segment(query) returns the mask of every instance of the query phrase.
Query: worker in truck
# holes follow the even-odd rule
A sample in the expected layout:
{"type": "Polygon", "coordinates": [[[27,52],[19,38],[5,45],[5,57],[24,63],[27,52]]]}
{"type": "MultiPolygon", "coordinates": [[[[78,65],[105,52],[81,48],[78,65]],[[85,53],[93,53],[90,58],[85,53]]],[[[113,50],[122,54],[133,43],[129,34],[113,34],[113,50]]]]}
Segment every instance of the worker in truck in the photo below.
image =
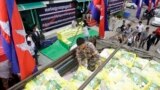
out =
{"type": "Polygon", "coordinates": [[[78,38],[76,42],[78,47],[77,46],[76,53],[76,57],[80,66],[82,66],[80,65],[84,66],[88,68],[88,70],[93,71],[96,69],[96,65],[99,65],[100,64],[99,55],[99,54],[97,50],[94,45],[90,42],[86,42],[85,39],[80,37],[81,38],[78,38]]]}

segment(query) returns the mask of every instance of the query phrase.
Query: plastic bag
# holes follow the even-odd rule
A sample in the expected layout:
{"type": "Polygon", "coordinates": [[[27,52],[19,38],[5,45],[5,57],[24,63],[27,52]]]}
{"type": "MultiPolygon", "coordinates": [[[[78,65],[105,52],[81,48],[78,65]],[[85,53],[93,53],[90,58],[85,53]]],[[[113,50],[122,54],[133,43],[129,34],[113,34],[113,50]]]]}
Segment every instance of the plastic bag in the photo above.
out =
{"type": "Polygon", "coordinates": [[[91,74],[91,72],[86,68],[82,66],[81,65],[73,76],[70,81],[73,83],[71,84],[74,84],[77,88],[82,85],[85,80],[87,80],[87,79],[91,74]]]}
{"type": "Polygon", "coordinates": [[[49,68],[43,72],[35,78],[26,84],[25,89],[26,90],[63,90],[64,86],[65,87],[67,83],[67,81],[62,78],[53,68],[49,68]]]}

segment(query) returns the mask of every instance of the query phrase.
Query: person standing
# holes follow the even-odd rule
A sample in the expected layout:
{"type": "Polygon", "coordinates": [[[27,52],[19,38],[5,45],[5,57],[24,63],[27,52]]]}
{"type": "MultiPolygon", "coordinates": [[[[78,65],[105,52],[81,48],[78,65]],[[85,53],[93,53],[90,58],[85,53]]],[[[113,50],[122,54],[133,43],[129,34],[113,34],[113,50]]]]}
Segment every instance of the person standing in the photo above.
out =
{"type": "Polygon", "coordinates": [[[151,32],[153,33],[151,34],[147,37],[147,49],[145,50],[149,51],[151,46],[155,43],[156,37],[155,32],[151,32]]]}
{"type": "Polygon", "coordinates": [[[139,21],[139,22],[138,26],[137,24],[138,36],[137,38],[138,42],[141,36],[141,34],[144,29],[144,24],[143,26],[142,21],[139,21]]]}
{"type": "Polygon", "coordinates": [[[127,24],[127,26],[124,32],[126,34],[126,38],[132,31],[131,24],[127,24]]]}
{"type": "Polygon", "coordinates": [[[27,36],[26,34],[26,40],[32,42],[30,43],[34,46],[32,47],[35,47],[35,45],[32,39],[32,34],[28,34],[27,36]]]}
{"type": "Polygon", "coordinates": [[[121,28],[121,32],[123,32],[126,28],[126,21],[124,19],[123,22],[120,28],[121,28]]]}
{"type": "Polygon", "coordinates": [[[149,11],[148,11],[146,15],[147,20],[147,24],[148,26],[151,19],[154,15],[154,9],[153,9],[149,11]]]}
{"type": "Polygon", "coordinates": [[[80,65],[84,66],[88,68],[88,70],[93,71],[96,69],[96,66],[98,62],[100,65],[99,57],[100,57],[98,52],[94,45],[90,42],[86,42],[85,39],[80,37],[81,38],[78,38],[76,42],[78,47],[77,46],[76,53],[76,57],[78,61],[79,65],[80,65]]]}
{"type": "Polygon", "coordinates": [[[37,65],[38,65],[38,61],[37,56],[35,52],[35,47],[36,46],[32,45],[31,41],[27,41],[28,46],[29,50],[29,51],[35,60],[36,64],[37,65]]]}
{"type": "Polygon", "coordinates": [[[112,16],[114,17],[111,17],[112,29],[110,30],[115,31],[116,21],[117,20],[116,16],[112,16]]]}
{"type": "Polygon", "coordinates": [[[127,24],[127,26],[123,32],[122,35],[122,39],[123,41],[126,37],[127,39],[127,37],[131,32],[132,31],[131,26],[130,24],[127,24]]]}
{"type": "Polygon", "coordinates": [[[142,36],[141,34],[140,41],[139,48],[143,48],[148,36],[149,32],[149,27],[146,27],[146,30],[142,32],[142,36]]]}
{"type": "Polygon", "coordinates": [[[133,36],[132,34],[128,39],[128,43],[127,44],[128,46],[132,46],[134,37],[133,36]]]}
{"type": "Polygon", "coordinates": [[[137,36],[138,38],[138,36],[136,32],[134,33],[133,34],[133,46],[136,47],[138,46],[137,36]]]}
{"type": "Polygon", "coordinates": [[[36,49],[40,49],[41,47],[41,43],[40,45],[41,39],[40,33],[41,32],[37,31],[37,28],[35,24],[33,27],[33,29],[32,38],[34,43],[36,44],[34,45],[38,48],[36,49]]]}

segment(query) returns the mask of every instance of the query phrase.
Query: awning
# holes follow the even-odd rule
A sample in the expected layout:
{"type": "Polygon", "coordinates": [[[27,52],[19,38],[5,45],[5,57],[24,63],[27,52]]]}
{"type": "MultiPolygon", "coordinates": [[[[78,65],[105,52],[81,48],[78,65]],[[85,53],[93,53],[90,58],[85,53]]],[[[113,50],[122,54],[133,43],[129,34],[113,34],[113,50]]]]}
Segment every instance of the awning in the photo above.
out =
{"type": "Polygon", "coordinates": [[[23,4],[19,4],[18,7],[19,11],[30,10],[31,9],[35,9],[39,8],[46,7],[46,6],[47,5],[42,2],[34,2],[36,3],[31,3],[23,4]]]}
{"type": "Polygon", "coordinates": [[[76,0],[79,2],[83,2],[90,1],[92,0],[76,0]]]}

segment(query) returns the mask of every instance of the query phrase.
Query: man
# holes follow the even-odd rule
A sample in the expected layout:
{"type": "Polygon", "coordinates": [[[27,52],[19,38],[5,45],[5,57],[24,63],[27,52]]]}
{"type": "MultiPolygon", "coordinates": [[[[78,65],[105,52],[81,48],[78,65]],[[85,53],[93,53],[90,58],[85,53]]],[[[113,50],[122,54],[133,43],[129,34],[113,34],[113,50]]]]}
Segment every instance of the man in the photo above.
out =
{"type": "Polygon", "coordinates": [[[143,26],[142,21],[139,21],[139,24],[137,25],[138,35],[138,42],[141,36],[141,34],[144,29],[144,24],[143,26]]]}
{"type": "Polygon", "coordinates": [[[149,27],[146,27],[146,30],[142,32],[142,34],[140,38],[140,41],[139,48],[143,48],[148,36],[149,31],[149,27]]]}
{"type": "Polygon", "coordinates": [[[131,24],[127,24],[127,26],[124,32],[126,37],[132,32],[131,24]]]}
{"type": "Polygon", "coordinates": [[[127,26],[123,32],[122,35],[122,40],[123,40],[131,33],[132,29],[131,28],[131,24],[127,24],[127,26]]]}
{"type": "Polygon", "coordinates": [[[154,9],[151,10],[146,13],[147,23],[148,26],[151,19],[154,15],[154,9]]]}
{"type": "Polygon", "coordinates": [[[33,30],[32,37],[33,41],[35,44],[38,50],[39,49],[41,48],[41,43],[40,45],[41,38],[40,33],[41,32],[37,31],[37,26],[35,25],[33,26],[33,30]]]}
{"type": "Polygon", "coordinates": [[[37,56],[35,52],[35,47],[31,41],[27,41],[28,46],[29,50],[29,51],[35,60],[36,61],[36,65],[38,65],[38,61],[37,56]]]}
{"type": "Polygon", "coordinates": [[[112,28],[112,29],[110,30],[115,31],[116,21],[117,21],[117,17],[115,15],[111,17],[112,26],[111,24],[112,28]]]}
{"type": "Polygon", "coordinates": [[[149,51],[149,50],[152,44],[153,45],[155,43],[156,37],[155,32],[154,32],[148,36],[147,41],[147,51],[149,51]]]}
{"type": "Polygon", "coordinates": [[[96,69],[96,65],[99,61],[99,54],[94,45],[90,42],[85,42],[85,39],[80,37],[81,38],[78,38],[76,42],[78,47],[77,46],[76,53],[76,57],[78,61],[79,65],[82,65],[86,67],[91,71],[94,71],[96,69]]]}
{"type": "Polygon", "coordinates": [[[127,45],[130,46],[132,46],[134,37],[133,36],[132,34],[131,36],[129,36],[127,45]]]}
{"type": "Polygon", "coordinates": [[[124,19],[123,22],[120,28],[121,28],[121,32],[123,32],[126,28],[126,21],[124,19]]]}

